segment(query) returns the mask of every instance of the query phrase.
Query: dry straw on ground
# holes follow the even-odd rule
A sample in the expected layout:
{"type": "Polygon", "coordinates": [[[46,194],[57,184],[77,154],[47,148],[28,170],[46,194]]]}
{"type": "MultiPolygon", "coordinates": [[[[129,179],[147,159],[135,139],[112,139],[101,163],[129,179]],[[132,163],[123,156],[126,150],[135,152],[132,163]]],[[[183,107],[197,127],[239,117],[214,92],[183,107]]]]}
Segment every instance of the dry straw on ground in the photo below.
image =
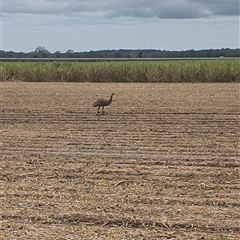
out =
{"type": "Polygon", "coordinates": [[[239,96],[239,84],[98,84],[82,83],[78,84],[36,83],[1,83],[1,145],[0,168],[0,200],[1,204],[0,239],[126,239],[238,239],[240,234],[239,221],[239,96]],[[108,98],[113,91],[116,95],[115,101],[107,108],[105,116],[97,116],[92,103],[100,97],[108,98]]]}

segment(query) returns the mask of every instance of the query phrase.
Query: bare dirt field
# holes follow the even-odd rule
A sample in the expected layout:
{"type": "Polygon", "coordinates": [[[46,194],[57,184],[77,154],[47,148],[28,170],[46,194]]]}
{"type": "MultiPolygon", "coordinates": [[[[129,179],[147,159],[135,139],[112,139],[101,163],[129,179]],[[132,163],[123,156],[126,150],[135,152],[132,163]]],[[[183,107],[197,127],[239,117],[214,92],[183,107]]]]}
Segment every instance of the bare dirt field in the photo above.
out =
{"type": "Polygon", "coordinates": [[[1,83],[1,117],[0,194],[0,240],[15,239],[42,239],[169,239],[240,239],[239,163],[240,101],[239,96],[240,84],[115,84],[81,83],[1,83]],[[111,92],[115,93],[114,100],[103,116],[96,116],[97,109],[92,107],[92,103],[100,97],[110,98],[111,92]]]}

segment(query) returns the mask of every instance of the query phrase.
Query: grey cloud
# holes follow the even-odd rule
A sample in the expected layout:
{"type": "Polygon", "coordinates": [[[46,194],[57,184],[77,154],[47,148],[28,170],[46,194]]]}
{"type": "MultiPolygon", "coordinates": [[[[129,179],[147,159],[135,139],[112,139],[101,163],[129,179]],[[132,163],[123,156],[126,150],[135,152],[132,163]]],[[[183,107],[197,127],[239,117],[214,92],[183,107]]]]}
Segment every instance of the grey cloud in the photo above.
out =
{"type": "Polygon", "coordinates": [[[201,0],[203,1],[197,0],[187,0],[195,3],[201,4],[206,7],[207,7],[208,10],[212,12],[213,15],[219,15],[232,16],[236,16],[240,14],[240,5],[239,0],[201,0]]]}
{"type": "Polygon", "coordinates": [[[107,17],[121,17],[119,16],[132,17],[149,18],[153,17],[178,19],[191,18],[205,18],[215,16],[239,16],[239,0],[106,0],[102,1],[96,0],[22,0],[3,0],[3,13],[12,13],[10,14],[18,13],[41,14],[65,15],[69,16],[73,15],[96,14],[107,17]]]}

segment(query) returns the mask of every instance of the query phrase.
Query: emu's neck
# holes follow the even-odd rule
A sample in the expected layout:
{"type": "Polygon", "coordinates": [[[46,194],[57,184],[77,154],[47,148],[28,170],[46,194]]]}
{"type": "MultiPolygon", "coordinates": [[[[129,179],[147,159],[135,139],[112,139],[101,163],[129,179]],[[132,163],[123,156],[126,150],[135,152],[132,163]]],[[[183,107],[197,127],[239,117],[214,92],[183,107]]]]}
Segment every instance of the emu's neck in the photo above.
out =
{"type": "Polygon", "coordinates": [[[112,99],[114,94],[112,94],[109,100],[109,105],[112,101],[112,99]]]}

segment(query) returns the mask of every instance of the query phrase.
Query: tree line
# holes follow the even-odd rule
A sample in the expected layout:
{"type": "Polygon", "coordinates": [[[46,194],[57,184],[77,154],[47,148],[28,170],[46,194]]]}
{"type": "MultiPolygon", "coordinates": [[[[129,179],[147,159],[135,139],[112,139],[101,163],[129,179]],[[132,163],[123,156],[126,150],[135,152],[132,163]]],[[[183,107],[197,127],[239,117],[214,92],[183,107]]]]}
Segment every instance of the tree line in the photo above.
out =
{"type": "Polygon", "coordinates": [[[236,49],[225,48],[219,49],[211,49],[195,50],[193,49],[181,51],[155,50],[157,49],[133,50],[129,49],[110,50],[106,50],[79,52],[75,52],[70,49],[63,53],[59,51],[52,53],[44,47],[40,46],[33,51],[28,53],[20,52],[6,51],[0,50],[0,57],[3,58],[188,58],[186,57],[192,58],[197,57],[202,58],[200,57],[206,58],[205,57],[209,58],[214,57],[240,57],[240,48],[236,49]]]}

